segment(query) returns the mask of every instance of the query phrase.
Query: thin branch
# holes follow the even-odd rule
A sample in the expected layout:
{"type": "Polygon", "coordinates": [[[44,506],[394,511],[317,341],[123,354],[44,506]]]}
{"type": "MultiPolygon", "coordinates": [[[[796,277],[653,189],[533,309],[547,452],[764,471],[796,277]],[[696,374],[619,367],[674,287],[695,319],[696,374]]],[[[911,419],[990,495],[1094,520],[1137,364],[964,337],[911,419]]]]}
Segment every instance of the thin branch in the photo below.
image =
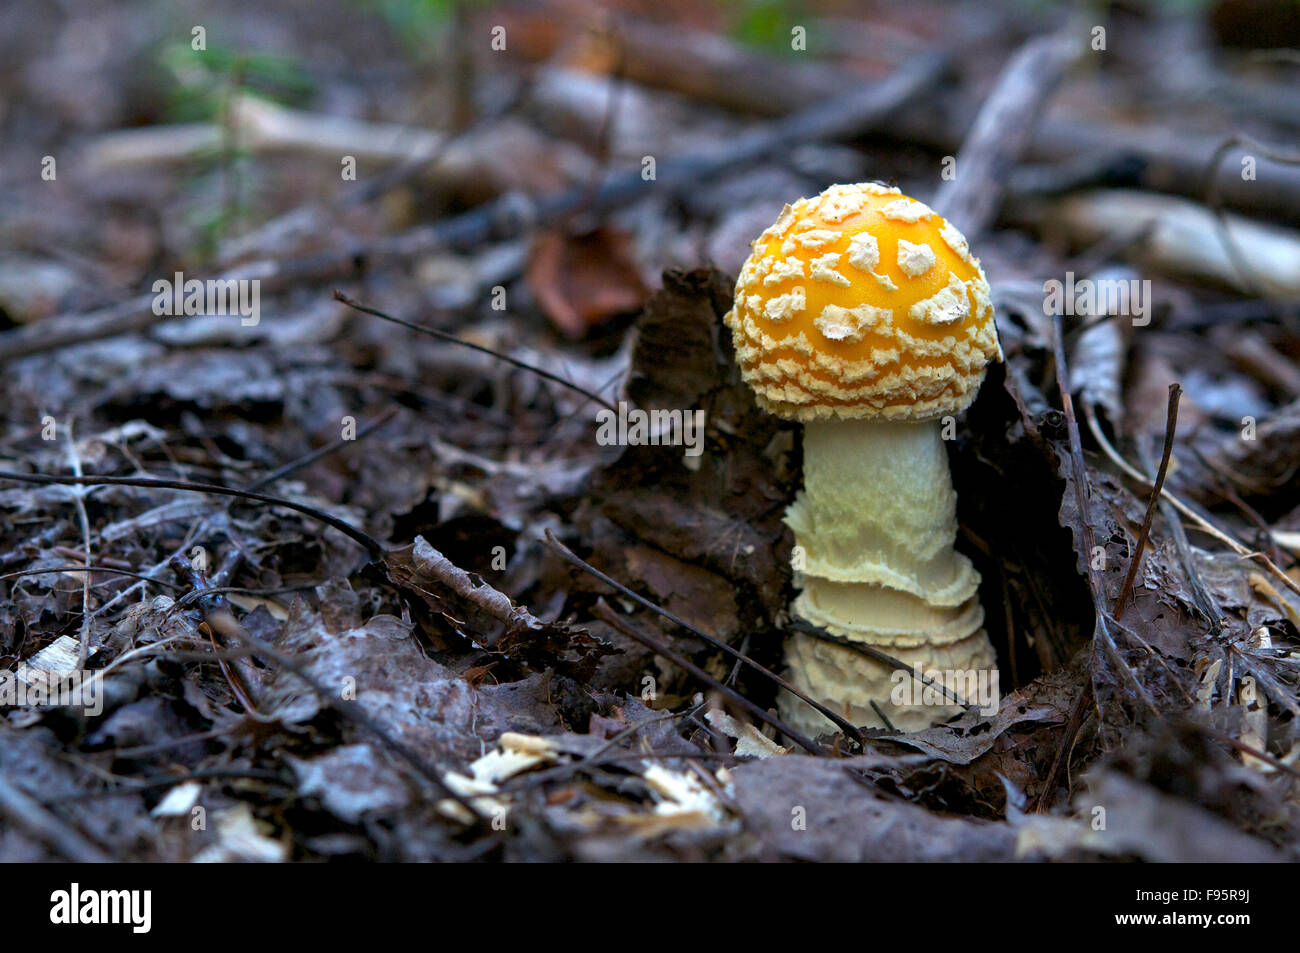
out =
{"type": "Polygon", "coordinates": [[[666,609],[654,603],[587,563],[560,542],[547,530],[545,540],[549,547],[569,563],[585,571],[618,592],[673,623],[752,668],[812,707],[833,722],[844,732],[860,742],[864,739],[860,731],[848,721],[804,694],[783,678],[726,643],[692,625],[666,609]]]}
{"type": "MultiPolygon", "coordinates": [[[[224,612],[233,617],[233,612],[224,594],[211,593],[210,584],[202,571],[181,554],[174,554],[169,561],[169,565],[179,578],[186,580],[191,586],[193,591],[199,593],[198,606],[205,623],[199,627],[200,633],[206,632],[213,650],[213,655],[235,696],[246,712],[257,714],[257,701],[252,688],[260,684],[259,674],[248,657],[226,659],[222,654],[223,646],[218,646],[215,628],[206,620],[215,613],[224,612]]],[[[174,604],[167,612],[176,609],[174,604]]]]}
{"type": "Polygon", "coordinates": [[[1057,779],[1064,764],[1072,753],[1076,739],[1084,721],[1093,695],[1091,681],[1091,661],[1086,672],[1084,684],[1072,707],[1061,741],[1057,748],[1049,771],[1035,806],[1035,813],[1042,813],[1051,806],[1054,799],[1057,779]]]}
{"type": "Polygon", "coordinates": [[[144,477],[102,476],[61,476],[0,471],[0,479],[43,485],[118,485],[162,489],[171,489],[242,498],[294,510],[332,527],[366,548],[374,557],[382,556],[386,551],[384,544],[343,520],[315,507],[289,500],[252,491],[215,484],[144,477]]]}
{"type": "MultiPolygon", "coordinates": [[[[84,672],[88,655],[91,630],[90,595],[90,576],[87,572],[82,579],[83,612],[81,626],[81,635],[78,648],[78,667],[84,672]]],[[[84,560],[88,566],[91,561],[91,533],[89,520],[84,501],[87,490],[78,488],[67,491],[74,501],[82,533],[84,560]]],[[[83,475],[81,458],[76,446],[71,420],[66,427],[69,462],[74,473],[78,477],[83,475]]]]}
{"type": "MultiPolygon", "coordinates": [[[[1079,524],[1078,541],[1095,611],[1094,648],[1096,631],[1105,627],[1103,606],[1104,596],[1091,561],[1094,543],[1089,499],[1091,495],[1090,483],[1083,456],[1081,439],[1069,386],[1069,374],[1066,360],[1061,316],[1057,313],[1053,320],[1053,350],[1057,382],[1067,426],[1070,449],[1070,463],[1075,490],[1079,524]]],[[[1053,801],[1058,776],[1072,750],[1086,712],[1094,697],[1092,681],[1093,665],[1091,656],[1083,681],[1036,806],[1038,812],[1045,810],[1053,801]]]]}
{"type": "Polygon", "coordinates": [[[387,410],[358,428],[353,438],[349,439],[339,437],[304,455],[283,465],[248,484],[244,489],[252,491],[260,490],[332,453],[341,448],[365,438],[392,420],[400,410],[400,405],[395,404],[387,410]]]}
{"type": "Polygon", "coordinates": [[[1010,170],[1028,146],[1039,119],[1067,69],[1082,51],[1077,24],[1072,23],[1058,32],[1032,38],[1011,56],[1001,73],[992,92],[985,98],[977,117],[956,158],[957,176],[942,183],[934,199],[934,208],[954,223],[973,241],[991,224],[997,213],[1010,170]]]}
{"type": "Polygon", "coordinates": [[[587,399],[598,403],[612,411],[617,411],[611,402],[556,374],[487,347],[460,338],[448,332],[404,320],[359,303],[336,289],[333,294],[335,299],[358,311],[462,347],[479,352],[558,384],[581,395],[587,399]]]}
{"type": "Polygon", "coordinates": [[[1130,558],[1129,567],[1113,613],[1116,622],[1121,620],[1131,597],[1136,577],[1148,539],[1169,465],[1175,437],[1181,388],[1175,381],[1169,387],[1166,429],[1162,457],[1133,553],[1130,558]]]}
{"type": "Polygon", "coordinates": [[[841,646],[889,667],[895,671],[904,671],[919,679],[923,685],[939,690],[951,701],[960,707],[968,709],[978,707],[973,703],[969,702],[948,687],[915,670],[915,667],[868,644],[838,636],[797,616],[792,616],[790,627],[804,634],[841,646]]]}
{"type": "Polygon", "coordinates": [[[274,646],[254,636],[227,609],[210,613],[206,620],[211,627],[229,639],[242,641],[253,649],[259,657],[269,659],[288,671],[305,683],[324,705],[377,739],[386,749],[405,762],[434,787],[442,797],[449,798],[467,811],[474,820],[474,826],[483,831],[487,830],[486,819],[462,796],[448,786],[439,770],[390,734],[357,703],[346,703],[308,672],[294,659],[274,646]]]}
{"type": "Polygon", "coordinates": [[[1063,414],[1066,421],[1070,452],[1070,466],[1073,474],[1077,508],[1079,512],[1079,541],[1081,548],[1081,556],[1086,572],[1095,609],[1100,613],[1103,607],[1104,595],[1095,571],[1091,567],[1091,558],[1095,541],[1091,519],[1090,499],[1092,494],[1089,476],[1084,460],[1080,433],[1069,386],[1069,374],[1065,354],[1061,316],[1057,313],[1054,317],[1053,345],[1058,389],[1061,397],[1063,414]]]}
{"type": "Polygon", "coordinates": [[[1234,133],[1216,147],[1205,170],[1201,190],[1216,220],[1221,242],[1245,289],[1254,297],[1270,300],[1274,298],[1258,279],[1257,273],[1250,264],[1231,232],[1218,187],[1218,172],[1223,161],[1235,147],[1244,146],[1270,160],[1287,165],[1300,165],[1300,152],[1289,152],[1268,146],[1244,133],[1234,133]]]}
{"type": "Polygon", "coordinates": [[[884,712],[874,698],[869,700],[870,705],[885,726],[888,731],[898,731],[884,712]]]}
{"type": "MultiPolygon", "coordinates": [[[[1250,550],[1184,502],[1168,488],[1162,490],[1162,497],[1198,528],[1231,549],[1238,556],[1256,561],[1288,589],[1300,596],[1300,585],[1280,569],[1266,554],[1250,550]]],[[[1149,487],[1153,482],[1123,458],[1105,436],[1093,414],[1090,418],[1090,425],[1094,437],[1108,458],[1129,477],[1149,487]]]]}
{"type": "Polygon", "coordinates": [[[1264,751],[1223,733],[1210,728],[1202,728],[1208,735],[1236,749],[1240,752],[1251,756],[1267,763],[1276,769],[1284,772],[1295,778],[1300,778],[1300,770],[1264,751]]]}
{"type": "Polygon", "coordinates": [[[736,691],[728,687],[675,651],[640,632],[602,601],[593,610],[596,616],[623,634],[668,660],[713,689],[731,699],[753,717],[787,736],[811,754],[824,757],[824,752],[813,742],[791,728],[780,719],[763,710],[736,691]]]}
{"type": "Polygon", "coordinates": [[[0,580],[17,577],[79,572],[88,574],[98,572],[130,577],[149,582],[154,582],[172,589],[180,588],[171,583],[154,579],[142,573],[113,567],[84,564],[66,564],[49,567],[23,570],[0,574],[0,580]]]}
{"type": "Polygon", "coordinates": [[[85,863],[106,863],[114,860],[86,836],[48,811],[23,791],[0,777],[0,812],[12,818],[16,825],[52,847],[69,860],[85,863]]]}

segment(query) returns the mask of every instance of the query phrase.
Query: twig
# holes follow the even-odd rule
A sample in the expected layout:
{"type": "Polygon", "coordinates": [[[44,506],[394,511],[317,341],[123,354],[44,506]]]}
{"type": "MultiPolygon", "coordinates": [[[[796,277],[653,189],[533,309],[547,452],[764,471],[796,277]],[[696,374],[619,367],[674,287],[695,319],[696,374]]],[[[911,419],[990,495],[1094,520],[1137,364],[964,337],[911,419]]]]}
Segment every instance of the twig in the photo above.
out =
{"type": "MultiPolygon", "coordinates": [[[[351,442],[338,439],[319,448],[266,474],[244,487],[245,492],[258,490],[273,483],[351,442]]],[[[359,441],[377,430],[394,417],[400,408],[395,406],[358,428],[355,440],[359,441]]],[[[100,614],[138,587],[141,583],[136,583],[119,593],[94,612],[94,616],[100,614]]],[[[172,584],[163,582],[148,574],[137,574],[137,578],[143,582],[158,582],[172,589],[172,584]]],[[[201,532],[211,515],[202,517],[195,533],[201,532]]],[[[136,518],[143,519],[166,508],[166,504],[136,518]]],[[[164,560],[149,571],[155,573],[161,571],[168,563],[164,560]]],[[[274,594],[247,589],[250,594],[274,594]]],[[[236,592],[246,590],[229,589],[236,592]]]]}
{"type": "Polygon", "coordinates": [[[977,707],[951,689],[932,679],[927,675],[918,671],[912,666],[868,644],[851,640],[834,634],[797,616],[791,616],[790,628],[813,637],[841,646],[887,666],[896,671],[904,671],[919,679],[923,685],[939,690],[954,704],[967,709],[977,707]]]}
{"type": "Polygon", "coordinates": [[[615,412],[616,408],[607,400],[558,375],[487,347],[458,337],[448,332],[404,320],[357,302],[336,289],[333,294],[334,299],[360,312],[374,316],[409,329],[482,353],[565,387],[615,412]]]}
{"type": "MultiPolygon", "coordinates": [[[[1192,587],[1193,600],[1196,606],[1210,623],[1214,634],[1218,635],[1223,626],[1222,618],[1195,565],[1180,511],[1173,505],[1171,492],[1162,489],[1161,498],[1161,507],[1178,551],[1180,561],[1192,587]]],[[[1094,438],[1112,462],[1117,461],[1118,455],[1111,446],[1103,430],[1095,408],[1092,404],[1084,404],[1085,415],[1094,438]]],[[[1153,464],[1146,456],[1143,445],[1140,441],[1136,446],[1140,461],[1146,470],[1153,469],[1153,464]]],[[[1143,476],[1143,480],[1150,489],[1152,482],[1143,476]]],[[[1126,466],[1121,459],[1120,466],[1126,466]]]]}
{"type": "Polygon", "coordinates": [[[49,484],[70,485],[119,485],[163,489],[171,489],[243,498],[295,510],[330,526],[362,545],[374,556],[381,556],[387,551],[381,542],[343,520],[312,506],[252,491],[213,484],[144,477],[100,476],[61,476],[0,471],[0,479],[43,485],[49,484]]]}
{"type": "Polygon", "coordinates": [[[1243,753],[1254,757],[1294,777],[1300,778],[1300,770],[1262,750],[1256,748],[1226,734],[1204,725],[1198,725],[1197,727],[1211,737],[1238,750],[1243,753]]]}
{"type": "Polygon", "coordinates": [[[228,638],[241,641],[251,647],[259,657],[269,659],[288,671],[305,683],[324,705],[355,724],[374,737],[387,749],[410,766],[436,789],[442,797],[449,798],[465,809],[474,820],[473,825],[481,831],[487,831],[486,819],[462,796],[448,786],[439,770],[391,735],[358,704],[345,702],[310,674],[294,659],[274,646],[248,632],[228,610],[213,612],[207,619],[210,626],[228,638]]]}
{"type": "MultiPolygon", "coordinates": [[[[1195,526],[1225,545],[1240,557],[1255,560],[1288,589],[1300,596],[1300,584],[1288,576],[1265,554],[1250,550],[1197,512],[1168,489],[1163,489],[1161,495],[1182,515],[1192,521],[1195,526]]],[[[1148,486],[1152,486],[1152,481],[1125,460],[1107,439],[1094,415],[1089,421],[1094,437],[1109,459],[1129,477],[1148,486]]]]}
{"type": "MultiPolygon", "coordinates": [[[[228,594],[259,596],[266,596],[311,590],[321,586],[320,582],[311,582],[291,586],[262,589],[231,586],[209,586],[202,590],[195,590],[185,593],[175,600],[164,615],[164,619],[174,612],[207,595],[228,594]]],[[[148,579],[152,582],[157,580],[148,579]]]]}
{"type": "MultiPolygon", "coordinates": [[[[1198,568],[1179,512],[1175,509],[1166,492],[1161,499],[1161,510],[1174,541],[1183,570],[1189,581],[1195,606],[1210,624],[1212,636],[1220,636],[1224,627],[1223,617],[1198,568]]],[[[1147,456],[1144,445],[1140,440],[1135,447],[1144,470],[1149,471],[1153,468],[1151,460],[1147,456]]]]}
{"type": "MultiPolygon", "coordinates": [[[[1057,313],[1053,320],[1053,348],[1056,376],[1069,438],[1071,469],[1073,473],[1079,519],[1078,540],[1082,550],[1080,554],[1087,576],[1095,614],[1094,637],[1094,653],[1098,636],[1135,686],[1137,694],[1152,710],[1156,710],[1135,675],[1119,653],[1109,632],[1102,587],[1092,566],[1091,556],[1095,542],[1091,521],[1091,486],[1083,455],[1081,438],[1069,385],[1069,372],[1064,349],[1064,339],[1061,316],[1057,313]]],[[[1094,664],[1091,656],[1083,684],[1036,805],[1036,811],[1040,813],[1051,805],[1060,771],[1067,762],[1084,719],[1085,711],[1094,698],[1092,678],[1094,664]]]]}
{"type": "Polygon", "coordinates": [[[784,734],[811,754],[823,756],[824,752],[813,742],[786,725],[781,719],[768,713],[736,691],[723,684],[672,649],[641,633],[602,601],[593,610],[594,614],[620,632],[664,658],[732,700],[753,717],[784,734]]]}
{"type": "Polygon", "coordinates": [[[1014,608],[1012,604],[1009,579],[1004,566],[1000,573],[1004,618],[1007,633],[1009,662],[1013,689],[1019,689],[1020,683],[1015,638],[1014,608]]]}
{"type": "Polygon", "coordinates": [[[1113,613],[1115,621],[1121,620],[1131,596],[1136,577],[1149,536],[1155,513],[1160,501],[1161,492],[1166,476],[1174,443],[1181,388],[1175,381],[1169,387],[1166,430],[1162,457],[1133,553],[1130,558],[1129,567],[1113,613]]]}
{"type": "Polygon", "coordinates": [[[337,438],[295,460],[289,462],[246,485],[245,490],[259,490],[276,482],[288,475],[301,469],[339,449],[362,439],[379,429],[394,418],[400,410],[400,405],[394,405],[359,428],[352,439],[337,438]]]}
{"type": "Polygon", "coordinates": [[[247,656],[229,659],[239,670],[232,669],[222,655],[216,639],[216,629],[206,621],[213,613],[224,612],[233,616],[229,603],[224,595],[211,593],[209,584],[203,573],[181,554],[174,554],[169,561],[172,570],[180,578],[189,582],[195,592],[201,593],[197,600],[205,623],[199,630],[206,628],[215,658],[233,693],[245,710],[251,713],[257,713],[256,701],[250,686],[258,684],[258,674],[247,656]]]}
{"type": "Polygon", "coordinates": [[[1155,661],[1166,673],[1170,680],[1182,694],[1189,707],[1195,705],[1195,699],[1187,690],[1172,667],[1166,662],[1150,643],[1135,630],[1112,616],[1111,620],[1119,630],[1139,643],[1147,653],[1148,657],[1155,661]]]}
{"type": "Polygon", "coordinates": [[[1083,455],[1080,433],[1069,386],[1068,367],[1065,356],[1061,315],[1054,316],[1053,346],[1057,381],[1069,440],[1071,469],[1074,476],[1076,503],[1079,513],[1079,542],[1081,550],[1080,556],[1085,567],[1095,609],[1100,613],[1103,607],[1104,595],[1091,562],[1094,543],[1090,504],[1091,487],[1083,455]]]}
{"type": "Polygon", "coordinates": [[[898,731],[895,727],[874,698],[869,700],[870,705],[885,726],[888,731],[898,731]]]}
{"type": "MultiPolygon", "coordinates": [[[[78,668],[84,672],[88,655],[91,626],[90,599],[90,573],[85,573],[82,578],[83,610],[81,624],[81,636],[78,649],[78,668]]],[[[84,500],[87,490],[78,488],[67,491],[74,501],[83,537],[84,562],[89,565],[92,557],[91,548],[91,532],[84,500]]],[[[69,462],[76,477],[82,476],[82,462],[76,447],[71,420],[66,426],[69,462]]]]}
{"type": "Polygon", "coordinates": [[[1054,799],[1057,781],[1064,762],[1073,750],[1074,744],[1092,698],[1091,671],[1091,661],[1086,671],[1084,684],[1074,703],[1061,740],[1035,806],[1035,812],[1040,814],[1050,807],[1054,799]]]}
{"type": "MultiPolygon", "coordinates": [[[[1079,520],[1078,541],[1096,616],[1094,633],[1105,626],[1103,607],[1104,594],[1092,566],[1091,555],[1094,543],[1089,498],[1091,494],[1089,480],[1083,457],[1081,439],[1069,386],[1069,377],[1065,354],[1061,315],[1053,318],[1053,344],[1056,376],[1069,438],[1071,469],[1073,474],[1079,520]]],[[[1036,806],[1036,811],[1040,813],[1051,805],[1060,771],[1083,723],[1085,711],[1093,699],[1092,673],[1094,667],[1090,657],[1082,685],[1036,806]]]]}
{"type": "Polygon", "coordinates": [[[64,528],[59,522],[55,522],[13,550],[0,556],[0,569],[6,569],[11,566],[30,560],[33,552],[39,553],[42,548],[53,543],[63,535],[64,528]]]}
{"type": "Polygon", "coordinates": [[[728,654],[738,661],[750,667],[809,705],[836,724],[844,732],[860,742],[862,738],[861,732],[847,720],[807,696],[781,677],[726,643],[692,625],[665,608],[657,605],[586,562],[561,543],[547,529],[545,542],[554,551],[572,565],[583,570],[618,592],[728,654]]]}
{"type": "Polygon", "coordinates": [[[173,584],[160,580],[153,579],[145,574],[115,567],[84,564],[66,564],[49,567],[23,570],[0,574],[0,579],[50,574],[69,573],[84,573],[89,574],[98,572],[130,577],[149,582],[155,582],[169,588],[178,588],[173,584]]]}
{"type": "Polygon", "coordinates": [[[84,835],[56,817],[21,790],[0,777],[0,811],[12,818],[17,825],[55,849],[69,860],[84,863],[109,863],[113,859],[84,835]]]}

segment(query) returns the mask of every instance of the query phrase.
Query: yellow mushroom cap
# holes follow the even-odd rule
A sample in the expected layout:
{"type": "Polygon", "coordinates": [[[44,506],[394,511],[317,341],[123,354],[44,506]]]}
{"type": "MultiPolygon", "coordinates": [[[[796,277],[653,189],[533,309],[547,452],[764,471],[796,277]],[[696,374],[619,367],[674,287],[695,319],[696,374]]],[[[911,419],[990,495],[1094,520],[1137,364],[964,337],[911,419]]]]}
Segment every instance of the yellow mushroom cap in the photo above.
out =
{"type": "Polygon", "coordinates": [[[961,411],[972,402],[991,358],[1001,358],[987,279],[960,232],[927,206],[883,185],[865,183],[832,186],[818,196],[787,205],[777,221],[756,240],[736,284],[734,308],[724,318],[733,335],[742,375],[767,411],[804,422],[828,417],[923,420],[961,411]]]}

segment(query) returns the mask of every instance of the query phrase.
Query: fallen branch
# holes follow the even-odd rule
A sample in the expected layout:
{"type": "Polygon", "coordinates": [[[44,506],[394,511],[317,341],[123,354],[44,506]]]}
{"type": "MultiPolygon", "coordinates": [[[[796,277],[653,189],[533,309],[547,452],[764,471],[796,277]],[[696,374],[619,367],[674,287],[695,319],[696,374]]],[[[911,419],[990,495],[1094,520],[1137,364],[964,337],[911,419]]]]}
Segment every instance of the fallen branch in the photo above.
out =
{"type": "Polygon", "coordinates": [[[1073,23],[1063,31],[1033,39],[1017,51],[1003,71],[993,92],[987,97],[972,128],[956,158],[956,175],[942,184],[932,203],[937,211],[953,223],[972,241],[995,221],[1009,171],[1024,152],[1048,101],[1059,85],[1068,66],[1076,60],[1083,48],[1080,30],[1073,23]]]}
{"type": "MultiPolygon", "coordinates": [[[[359,242],[316,255],[285,261],[265,260],[234,268],[217,277],[221,280],[260,281],[263,295],[298,282],[356,275],[375,262],[403,262],[442,248],[462,249],[505,238],[517,239],[521,231],[562,222],[577,210],[601,216],[649,194],[672,193],[789,148],[789,144],[851,137],[876,127],[938,80],[946,61],[942,55],[932,54],[914,58],[889,77],[876,84],[847,87],[852,91],[828,100],[818,100],[797,114],[738,137],[716,153],[661,162],[657,181],[643,180],[640,168],[608,176],[595,192],[586,184],[534,201],[510,193],[455,217],[370,242],[359,242]]],[[[170,317],[153,314],[154,294],[145,294],[93,313],[58,316],[0,334],[0,363],[33,354],[145,330],[170,317]]]]}
{"type": "MultiPolygon", "coordinates": [[[[704,31],[620,21],[616,28],[626,77],[649,86],[671,90],[697,102],[706,102],[758,116],[784,116],[815,102],[829,100],[863,81],[857,72],[824,62],[802,62],[765,55],[704,31]]],[[[1162,126],[1103,122],[1077,112],[1067,112],[1034,126],[1022,154],[1026,160],[1056,166],[1085,160],[1095,169],[1124,170],[1132,186],[1202,199],[1206,169],[1212,167],[1222,143],[1219,137],[1162,126]]],[[[974,85],[968,82],[919,98],[895,115],[879,134],[895,141],[929,148],[942,155],[955,154],[969,137],[979,103],[963,97],[960,89],[974,85]]],[[[1244,181],[1237,170],[1244,155],[1265,155],[1239,145],[1222,156],[1227,160],[1213,180],[1228,207],[1300,220],[1300,169],[1272,162],[1259,162],[1256,181],[1244,181]]],[[[986,41],[1014,32],[1020,24],[993,11],[981,11],[980,29],[962,37],[949,52],[958,65],[986,41]]],[[[550,59],[554,48],[523,49],[523,54],[537,60],[550,59]]],[[[553,14],[533,14],[542,20],[553,14]]]]}
{"type": "Polygon", "coordinates": [[[1144,230],[1143,241],[1127,246],[1129,257],[1143,267],[1168,274],[1216,284],[1248,294],[1265,294],[1285,301],[1300,298],[1300,233],[1293,229],[1259,223],[1243,217],[1216,211],[1191,201],[1154,193],[1129,190],[1096,190],[1057,201],[1035,201],[1019,203],[1009,210],[1009,219],[1019,224],[1032,225],[1045,234],[1062,236],[1075,245],[1091,244],[1144,230]],[[1248,257],[1239,263],[1233,254],[1239,249],[1248,250],[1248,257]]]}
{"type": "Polygon", "coordinates": [[[90,142],[81,160],[91,174],[102,174],[128,167],[192,160],[213,155],[223,148],[223,134],[236,134],[241,151],[263,153],[278,150],[291,150],[328,157],[337,163],[339,156],[352,155],[362,161],[393,163],[430,161],[444,146],[446,135],[425,129],[392,123],[373,122],[288,108],[247,93],[232,96],[227,108],[228,122],[174,124],[119,130],[102,134],[90,142]]]}

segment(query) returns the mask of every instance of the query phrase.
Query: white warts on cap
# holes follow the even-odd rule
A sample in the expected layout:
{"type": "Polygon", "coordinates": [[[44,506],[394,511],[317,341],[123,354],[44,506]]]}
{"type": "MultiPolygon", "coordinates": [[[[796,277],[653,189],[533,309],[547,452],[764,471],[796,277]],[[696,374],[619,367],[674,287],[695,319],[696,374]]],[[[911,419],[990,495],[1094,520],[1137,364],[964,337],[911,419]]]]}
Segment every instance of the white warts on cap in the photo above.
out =
{"type": "Polygon", "coordinates": [[[927,218],[933,214],[932,210],[923,203],[907,198],[903,198],[888,204],[881,209],[881,215],[888,219],[909,223],[915,223],[927,218]]]}
{"type": "Polygon", "coordinates": [[[810,260],[811,271],[813,279],[819,281],[847,287],[851,284],[848,278],[838,272],[837,268],[841,257],[840,253],[830,253],[810,260]]]}
{"type": "Polygon", "coordinates": [[[851,343],[861,340],[865,333],[880,327],[887,327],[893,315],[890,310],[863,304],[851,309],[833,305],[826,306],[814,322],[819,331],[830,340],[851,343]]]}
{"type": "Polygon", "coordinates": [[[903,239],[898,240],[897,259],[900,269],[911,278],[916,278],[926,273],[937,264],[937,259],[935,254],[929,246],[924,244],[916,244],[903,239]]]}
{"type": "Polygon", "coordinates": [[[849,263],[856,268],[865,272],[872,272],[879,262],[879,249],[876,237],[869,233],[860,233],[851,239],[847,254],[849,263]]]}
{"type": "Polygon", "coordinates": [[[770,286],[794,278],[806,277],[802,261],[796,258],[787,259],[774,261],[770,270],[763,280],[764,286],[770,286]]]}
{"type": "Polygon", "coordinates": [[[789,320],[806,308],[805,290],[801,287],[795,287],[791,292],[780,295],[767,301],[763,309],[764,316],[775,324],[789,320]]]}
{"type": "Polygon", "coordinates": [[[971,308],[966,283],[954,275],[950,275],[948,285],[931,297],[918,302],[909,309],[909,316],[915,320],[925,324],[944,325],[962,322],[970,315],[971,308]]]}
{"type": "Polygon", "coordinates": [[[806,249],[818,249],[837,240],[841,236],[836,231],[823,229],[816,229],[796,236],[796,241],[806,249]]]}
{"type": "Polygon", "coordinates": [[[863,207],[861,195],[845,191],[841,191],[827,195],[819,210],[819,215],[824,221],[834,224],[841,222],[848,217],[861,211],[863,207]]]}
{"type": "Polygon", "coordinates": [[[944,242],[964,261],[973,264],[967,240],[961,232],[949,223],[945,222],[940,231],[940,235],[944,242]]]}

